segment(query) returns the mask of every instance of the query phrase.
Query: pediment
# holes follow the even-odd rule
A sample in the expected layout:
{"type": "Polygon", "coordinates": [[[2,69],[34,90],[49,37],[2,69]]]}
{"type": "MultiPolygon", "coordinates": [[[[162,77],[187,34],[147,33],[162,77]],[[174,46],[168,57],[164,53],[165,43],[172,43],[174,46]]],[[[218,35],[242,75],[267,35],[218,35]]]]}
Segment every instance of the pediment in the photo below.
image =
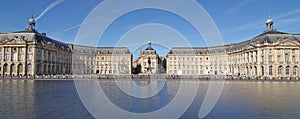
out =
{"type": "Polygon", "coordinates": [[[251,49],[256,48],[256,46],[252,44],[248,44],[243,48],[247,49],[251,49]]]}
{"type": "Polygon", "coordinates": [[[280,42],[275,46],[300,46],[300,44],[296,41],[289,40],[285,40],[280,42]]]}
{"type": "Polygon", "coordinates": [[[10,45],[19,44],[26,44],[26,41],[22,39],[7,39],[3,41],[2,40],[2,44],[10,45]]]}

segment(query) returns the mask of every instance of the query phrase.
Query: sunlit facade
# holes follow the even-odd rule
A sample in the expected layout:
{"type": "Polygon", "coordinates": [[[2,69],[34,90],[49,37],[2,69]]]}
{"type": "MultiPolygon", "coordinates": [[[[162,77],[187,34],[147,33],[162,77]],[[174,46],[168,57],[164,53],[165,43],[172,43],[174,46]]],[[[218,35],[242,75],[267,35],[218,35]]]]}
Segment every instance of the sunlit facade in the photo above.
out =
{"type": "Polygon", "coordinates": [[[73,74],[88,74],[109,75],[127,75],[132,73],[132,55],[128,48],[124,47],[96,47],[86,46],[76,45],[72,45],[73,59],[72,63],[73,62],[72,68],[73,74]]]}
{"type": "Polygon", "coordinates": [[[152,47],[150,40],[148,46],[145,50],[141,50],[139,56],[136,60],[132,61],[132,54],[127,47],[96,47],[68,44],[57,41],[47,37],[45,33],[40,33],[35,30],[35,21],[32,19],[29,20],[29,26],[26,30],[10,33],[0,33],[0,75],[10,76],[39,75],[54,75],[77,74],[113,75],[134,74],[139,74],[144,75],[165,73],[168,75],[191,75],[195,76],[210,75],[220,75],[243,76],[249,77],[292,78],[299,77],[300,73],[299,69],[300,65],[300,34],[290,34],[273,30],[273,21],[269,18],[266,23],[266,31],[263,33],[249,40],[238,43],[230,44],[222,46],[206,47],[173,47],[168,53],[166,57],[160,57],[152,47]]]}
{"type": "Polygon", "coordinates": [[[163,57],[159,57],[159,56],[156,51],[156,50],[153,49],[151,45],[151,41],[148,42],[148,47],[144,50],[143,51],[141,50],[138,58],[133,62],[133,67],[135,75],[136,74],[145,74],[143,75],[165,73],[165,59],[163,57]]]}
{"type": "Polygon", "coordinates": [[[293,77],[299,77],[300,73],[299,74],[300,42],[300,34],[290,34],[277,31],[273,29],[273,21],[269,18],[266,23],[266,31],[252,39],[239,43],[231,44],[223,46],[217,47],[212,47],[174,48],[171,49],[166,58],[167,60],[167,75],[178,75],[180,74],[185,75],[226,75],[254,77],[286,78],[293,77]]]}
{"type": "Polygon", "coordinates": [[[29,25],[28,29],[22,31],[11,33],[0,33],[0,69],[1,75],[12,76],[21,76],[28,75],[26,76],[35,75],[45,75],[66,74],[71,74],[71,50],[68,44],[63,43],[52,39],[46,36],[46,34],[37,32],[34,28],[35,26],[35,21],[32,19],[29,20],[29,25]]]}

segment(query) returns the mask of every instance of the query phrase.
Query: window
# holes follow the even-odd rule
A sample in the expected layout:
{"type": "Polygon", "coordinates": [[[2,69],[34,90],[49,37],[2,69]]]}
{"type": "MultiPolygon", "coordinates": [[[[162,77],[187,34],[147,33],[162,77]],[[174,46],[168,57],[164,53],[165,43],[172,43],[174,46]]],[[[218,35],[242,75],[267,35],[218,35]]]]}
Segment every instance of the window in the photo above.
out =
{"type": "Polygon", "coordinates": [[[12,74],[14,72],[16,72],[16,68],[15,64],[12,64],[11,66],[11,70],[12,74]]]}
{"type": "Polygon", "coordinates": [[[272,72],[272,66],[269,66],[269,75],[273,75],[272,72]]]}
{"type": "Polygon", "coordinates": [[[12,57],[13,61],[17,61],[17,53],[15,51],[13,54],[13,59],[12,57]]]}
{"type": "Polygon", "coordinates": [[[9,52],[10,48],[5,48],[5,51],[8,52],[9,52]]]}
{"type": "Polygon", "coordinates": [[[269,54],[272,54],[272,50],[270,48],[269,50],[269,54]]]}
{"type": "MultiPolygon", "coordinates": [[[[32,65],[30,63],[27,67],[27,72],[30,73],[31,73],[32,69],[32,65]]],[[[50,68],[50,67],[49,66],[49,68],[50,68]]]]}
{"type": "Polygon", "coordinates": [[[269,56],[269,63],[272,63],[272,56],[269,56]]]}
{"type": "Polygon", "coordinates": [[[292,62],[295,63],[296,61],[296,57],[294,56],[292,56],[292,62]]]}
{"type": "Polygon", "coordinates": [[[173,74],[173,71],[171,70],[169,70],[169,74],[173,74]]]}
{"type": "Polygon", "coordinates": [[[2,54],[0,54],[0,61],[4,60],[3,59],[2,54]]]}
{"type": "Polygon", "coordinates": [[[290,67],[288,65],[286,68],[286,75],[289,75],[289,71],[290,67]]]}
{"type": "Polygon", "coordinates": [[[2,47],[0,47],[0,52],[2,52],[2,47]]]}
{"type": "Polygon", "coordinates": [[[4,72],[8,72],[8,65],[6,64],[4,64],[3,69],[4,72]]]}
{"type": "Polygon", "coordinates": [[[278,55],[277,58],[278,63],[280,63],[280,59],[281,59],[280,55],[278,55]]]}
{"type": "Polygon", "coordinates": [[[32,54],[29,54],[28,57],[28,61],[32,61],[32,54]]]}
{"type": "Polygon", "coordinates": [[[297,73],[298,67],[296,66],[294,67],[293,68],[293,75],[297,75],[297,73]]]}
{"type": "Polygon", "coordinates": [[[277,53],[279,56],[281,52],[280,53],[280,49],[279,50],[278,48],[277,53]]]}
{"type": "Polygon", "coordinates": [[[27,50],[30,52],[32,52],[32,47],[31,47],[27,50]]]}
{"type": "Polygon", "coordinates": [[[288,63],[289,59],[289,55],[287,54],[285,54],[285,62],[288,63]]]}
{"type": "Polygon", "coordinates": [[[279,66],[278,69],[278,75],[282,75],[282,66],[279,66]]]}
{"type": "Polygon", "coordinates": [[[5,56],[5,61],[9,61],[10,60],[10,56],[11,55],[7,54],[5,56]]]}
{"type": "Polygon", "coordinates": [[[292,54],[295,54],[295,49],[292,49],[292,54]]]}

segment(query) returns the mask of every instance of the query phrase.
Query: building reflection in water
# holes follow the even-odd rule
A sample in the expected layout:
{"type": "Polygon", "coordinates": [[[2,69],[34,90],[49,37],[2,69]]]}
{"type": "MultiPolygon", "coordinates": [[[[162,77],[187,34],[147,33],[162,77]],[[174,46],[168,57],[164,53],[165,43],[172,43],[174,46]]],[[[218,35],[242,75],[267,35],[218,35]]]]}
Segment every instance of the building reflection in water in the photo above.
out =
{"type": "Polygon", "coordinates": [[[3,118],[34,118],[35,116],[34,104],[33,102],[35,101],[34,94],[35,94],[34,89],[34,81],[22,81],[12,80],[14,81],[8,80],[4,80],[6,81],[1,80],[0,83],[0,92],[1,90],[0,97],[0,107],[1,105],[0,112],[0,117],[3,118]]]}
{"type": "MultiPolygon", "coordinates": [[[[75,86],[73,81],[22,81],[0,80],[0,119],[33,118],[93,118],[91,114],[86,110],[77,94],[75,86]]],[[[299,103],[300,97],[300,82],[277,82],[267,81],[263,82],[249,81],[227,81],[224,86],[223,91],[217,103],[213,109],[206,118],[293,118],[300,117],[299,103]]],[[[157,110],[169,104],[175,97],[178,92],[180,81],[168,81],[164,82],[156,81],[152,82],[154,85],[142,91],[138,91],[133,85],[147,86],[149,82],[145,81],[137,82],[126,82],[132,85],[131,90],[136,93],[144,93],[153,88],[157,90],[163,85],[163,88],[155,95],[148,98],[137,98],[124,93],[117,85],[114,81],[99,81],[100,84],[107,97],[117,106],[125,110],[138,113],[143,113],[157,110]]],[[[200,81],[197,95],[194,101],[188,110],[182,116],[182,118],[198,118],[198,113],[210,82],[206,81],[200,81]]],[[[192,85],[194,81],[184,81],[183,83],[192,85]]]]}

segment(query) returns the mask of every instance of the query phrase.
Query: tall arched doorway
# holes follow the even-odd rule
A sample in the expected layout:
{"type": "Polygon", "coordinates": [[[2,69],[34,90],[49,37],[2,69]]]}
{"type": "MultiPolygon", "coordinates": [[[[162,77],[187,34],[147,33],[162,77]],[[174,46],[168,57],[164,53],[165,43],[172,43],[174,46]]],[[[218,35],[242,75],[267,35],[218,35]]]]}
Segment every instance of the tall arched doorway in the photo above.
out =
{"type": "Polygon", "coordinates": [[[20,64],[19,63],[17,71],[17,75],[19,75],[23,73],[23,66],[24,65],[20,64]]]}

